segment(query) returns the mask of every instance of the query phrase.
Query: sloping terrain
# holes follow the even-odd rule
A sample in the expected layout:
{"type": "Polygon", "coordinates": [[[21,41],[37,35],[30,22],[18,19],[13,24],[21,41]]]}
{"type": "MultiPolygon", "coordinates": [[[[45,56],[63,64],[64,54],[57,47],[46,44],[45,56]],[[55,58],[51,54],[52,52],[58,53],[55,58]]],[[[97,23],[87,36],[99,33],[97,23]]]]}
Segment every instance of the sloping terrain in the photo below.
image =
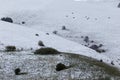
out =
{"type": "MultiPolygon", "coordinates": [[[[41,65],[34,64],[37,65],[37,66],[31,65],[29,64],[29,60],[34,63],[34,60],[38,62],[39,63],[37,59],[39,57],[29,56],[29,52],[31,55],[30,49],[37,50],[35,49],[41,48],[38,44],[39,41],[42,41],[45,45],[47,47],[51,47],[56,49],[62,52],[73,53],[74,53],[74,55],[70,54],[65,54],[65,56],[74,56],[75,54],[80,55],[82,55],[97,59],[97,60],[101,60],[106,63],[115,67],[120,68],[120,42],[119,44],[120,38],[119,39],[120,34],[119,29],[120,23],[119,24],[120,9],[116,6],[119,4],[119,0],[96,0],[98,1],[92,0],[86,0],[80,1],[76,0],[46,0],[48,1],[40,0],[10,0],[12,1],[6,0],[0,0],[0,17],[8,17],[12,18],[13,22],[14,23],[11,23],[0,21],[0,39],[1,67],[2,67],[0,72],[3,79],[5,79],[6,73],[7,75],[6,79],[10,78],[19,79],[25,78],[23,79],[28,79],[28,75],[29,75],[30,78],[37,76],[39,74],[43,74],[45,73],[45,75],[41,75],[42,79],[46,78],[55,79],[63,79],[64,75],[62,74],[66,74],[68,79],[69,76],[74,76],[73,79],[79,79],[81,76],[77,76],[80,74],[81,70],[77,68],[81,67],[81,64],[73,68],[72,67],[72,72],[78,75],[76,75],[68,74],[71,69],[67,69],[69,70],[62,73],[56,73],[55,75],[50,73],[51,75],[56,77],[57,78],[50,77],[49,72],[46,76],[48,70],[45,72],[41,73],[37,71],[31,70],[35,68],[36,66],[38,70],[40,69],[37,67],[41,65]],[[33,68],[27,68],[31,71],[29,72],[27,76],[17,76],[19,77],[14,76],[13,72],[10,71],[17,66],[21,67],[20,66],[25,64],[29,65],[25,65],[33,68]],[[10,53],[4,53],[5,47],[9,45],[13,45],[16,46],[17,50],[23,49],[27,51],[28,52],[21,52],[17,54],[21,54],[19,56],[15,54],[10,53]],[[91,48],[92,45],[101,46],[100,49],[104,51],[100,52],[97,50],[91,48]],[[17,64],[14,62],[18,60],[17,64]],[[78,73],[75,71],[73,71],[77,69],[78,73]],[[29,73],[35,74],[33,76],[29,73]],[[3,69],[4,66],[7,66],[7,67],[3,69]],[[16,66],[12,66],[15,64],[16,64],[16,66]],[[62,76],[57,76],[60,74],[62,76]],[[13,64],[12,63],[13,60],[13,64]]],[[[82,78],[83,79],[87,78],[88,80],[92,78],[97,73],[99,74],[96,76],[102,76],[102,78],[109,77],[113,78],[116,80],[119,78],[118,75],[111,76],[110,72],[107,71],[103,69],[102,70],[100,65],[96,67],[97,63],[96,65],[94,61],[86,62],[90,60],[85,58],[82,63],[84,64],[84,60],[87,67],[83,72],[86,73],[82,75],[82,78]],[[95,67],[92,66],[89,71],[93,71],[92,67],[95,69],[100,69],[97,71],[95,71],[95,74],[87,74],[86,70],[87,71],[89,63],[94,64],[95,66],[95,67]],[[102,75],[103,73],[105,76],[102,75]]],[[[48,58],[45,61],[46,64],[50,63],[48,57],[52,57],[51,56],[45,57],[47,56],[40,56],[40,59],[44,59],[48,58]]],[[[53,61],[56,61],[56,58],[59,58],[58,63],[61,59],[62,58],[57,55],[53,61]]],[[[68,63],[66,64],[69,64],[69,60],[72,64],[72,61],[68,59],[68,63]]],[[[116,69],[112,69],[115,71],[117,73],[116,69]]],[[[39,62],[42,64],[45,62],[39,62]]],[[[79,58],[75,58],[73,59],[77,59],[79,58]]],[[[51,62],[50,67],[52,64],[51,62]]],[[[48,66],[50,65],[45,65],[48,66]]],[[[118,73],[119,75],[119,70],[118,73]]]]}
{"type": "MultiPolygon", "coordinates": [[[[114,61],[114,65],[118,67],[120,66],[120,57],[119,52],[120,54],[119,45],[120,45],[119,42],[120,41],[119,34],[119,25],[120,27],[119,21],[120,11],[118,7],[119,1],[117,0],[110,0],[104,1],[106,0],[94,1],[95,0],[89,1],[82,1],[64,0],[49,0],[48,2],[44,2],[43,0],[43,3],[38,1],[38,4],[34,5],[29,4],[25,5],[28,1],[24,2],[25,1],[17,1],[11,4],[13,10],[8,11],[6,8],[6,14],[5,11],[1,12],[1,15],[8,16],[12,17],[14,21],[15,24],[18,24],[33,28],[39,30],[49,33],[52,33],[53,31],[57,31],[58,35],[70,40],[74,41],[85,46],[89,47],[93,45],[98,45],[102,44],[101,50],[102,49],[104,50],[102,54],[110,58],[113,63],[114,61]],[[83,37],[88,36],[90,41],[94,41],[94,43],[85,43],[83,40],[82,35],[83,37]],[[61,30],[63,25],[64,26],[68,29],[66,30],[61,30]],[[21,8],[20,7],[21,4],[23,4],[25,8],[21,8]],[[25,24],[21,24],[22,22],[23,21],[27,22],[25,24]],[[18,7],[16,4],[16,3],[20,3],[18,7]],[[19,10],[16,8],[20,8],[20,9],[19,10]],[[13,7],[16,6],[15,8],[13,7]]],[[[108,61],[108,63],[112,63],[110,62],[108,61]]]]}
{"type": "Polygon", "coordinates": [[[64,53],[56,55],[35,55],[29,51],[27,52],[23,51],[21,52],[17,52],[1,53],[0,56],[1,61],[0,62],[0,79],[3,80],[38,80],[64,80],[62,79],[69,80],[119,80],[120,78],[120,72],[115,68],[109,66],[103,63],[87,57],[79,55],[64,53]],[[58,71],[56,71],[56,66],[58,63],[62,63],[66,65],[67,66],[72,66],[69,68],[64,70],[58,71]],[[15,75],[14,71],[16,68],[20,68],[22,73],[26,73],[25,74],[17,75],[15,75]]]}

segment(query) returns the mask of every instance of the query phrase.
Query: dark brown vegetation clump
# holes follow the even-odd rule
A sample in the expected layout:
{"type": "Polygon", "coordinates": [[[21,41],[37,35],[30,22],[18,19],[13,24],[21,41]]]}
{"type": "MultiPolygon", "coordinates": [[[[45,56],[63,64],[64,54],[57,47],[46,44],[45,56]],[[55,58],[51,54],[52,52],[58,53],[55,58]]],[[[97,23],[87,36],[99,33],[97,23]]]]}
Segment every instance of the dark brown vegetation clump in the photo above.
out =
{"type": "Polygon", "coordinates": [[[51,48],[39,48],[41,49],[37,49],[34,53],[35,54],[45,55],[54,54],[59,54],[60,52],[55,49],[51,48]]]}
{"type": "Polygon", "coordinates": [[[14,46],[6,46],[5,49],[5,51],[9,52],[12,51],[16,51],[16,47],[14,46]]]}
{"type": "Polygon", "coordinates": [[[13,23],[13,22],[12,18],[8,17],[4,17],[0,19],[3,21],[4,21],[8,22],[13,23]]]}
{"type": "Polygon", "coordinates": [[[66,67],[68,66],[63,65],[65,64],[59,63],[56,65],[56,71],[60,71],[68,68],[66,67]]]}

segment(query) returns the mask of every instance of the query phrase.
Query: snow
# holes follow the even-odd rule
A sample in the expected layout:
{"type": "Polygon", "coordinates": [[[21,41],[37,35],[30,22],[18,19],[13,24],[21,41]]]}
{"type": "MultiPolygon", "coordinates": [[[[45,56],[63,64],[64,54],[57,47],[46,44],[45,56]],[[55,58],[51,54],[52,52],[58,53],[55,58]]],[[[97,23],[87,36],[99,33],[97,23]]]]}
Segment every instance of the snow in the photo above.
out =
{"type": "MultiPolygon", "coordinates": [[[[3,34],[0,37],[0,41],[5,45],[14,45],[21,48],[38,48],[39,46],[38,47],[38,42],[39,40],[44,41],[42,42],[46,45],[44,46],[51,47],[52,47],[62,52],[66,52],[80,54],[92,57],[99,59],[104,58],[107,60],[107,57],[100,55],[94,51],[77,43],[73,42],[57,36],[52,34],[48,35],[45,35],[47,34],[38,30],[35,30],[31,28],[29,28],[22,26],[17,26],[19,25],[4,22],[0,22],[0,25],[4,27],[1,27],[0,30],[0,34],[3,34]],[[34,35],[37,33],[38,35],[39,33],[39,37],[34,35]],[[99,57],[95,56],[98,55],[99,55],[99,57]]],[[[108,59],[109,61],[109,58],[108,59]]]]}
{"type": "Polygon", "coordinates": [[[43,41],[46,46],[51,47],[52,47],[59,50],[60,51],[74,53],[83,55],[98,59],[98,60],[103,59],[105,62],[110,64],[111,61],[114,61],[116,67],[120,68],[120,61],[117,59],[120,59],[120,40],[119,36],[120,36],[119,28],[120,24],[119,22],[120,10],[117,6],[119,2],[118,0],[86,0],[82,1],[68,0],[46,0],[48,1],[42,0],[10,0],[12,1],[4,0],[0,0],[1,5],[0,6],[0,17],[5,16],[10,16],[14,19],[15,24],[6,23],[1,21],[0,24],[0,42],[6,45],[14,45],[18,47],[31,48],[38,48],[38,44],[37,44],[39,40],[43,41]],[[79,37],[82,35],[87,35],[98,43],[104,43],[106,50],[107,48],[107,52],[105,53],[100,54],[86,47],[81,45],[82,44],[78,37],[78,39],[67,40],[67,37],[62,38],[52,34],[51,32],[55,30],[56,30],[61,33],[59,34],[66,35],[67,33],[71,33],[67,36],[73,36],[75,35],[79,37]],[[66,31],[64,32],[60,30],[63,25],[67,26],[67,28],[71,30],[70,31],[66,31]],[[22,21],[26,21],[26,24],[22,25],[16,25],[21,23],[22,21]],[[90,17],[90,19],[86,20],[85,16],[90,17]],[[35,36],[36,33],[40,35],[39,37],[35,36]],[[46,35],[47,32],[51,33],[50,35],[46,35]],[[68,15],[68,18],[64,17],[68,15]],[[75,19],[72,18],[75,17],[75,19]],[[73,12],[74,14],[71,13],[73,12]]]}

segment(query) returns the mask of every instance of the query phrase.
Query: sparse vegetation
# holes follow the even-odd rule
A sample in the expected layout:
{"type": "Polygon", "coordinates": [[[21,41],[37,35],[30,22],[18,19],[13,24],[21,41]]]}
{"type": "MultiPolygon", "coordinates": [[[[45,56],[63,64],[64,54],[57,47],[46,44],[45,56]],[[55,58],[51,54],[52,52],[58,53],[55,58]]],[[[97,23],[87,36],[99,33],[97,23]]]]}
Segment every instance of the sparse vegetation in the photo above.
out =
{"type": "Polygon", "coordinates": [[[15,75],[20,75],[21,70],[19,69],[21,68],[18,68],[14,70],[15,75]]]}
{"type": "Polygon", "coordinates": [[[39,36],[40,35],[36,33],[35,36],[39,36]]]}
{"type": "Polygon", "coordinates": [[[6,46],[5,49],[5,51],[9,52],[14,51],[16,51],[16,47],[14,46],[6,46]]]}
{"type": "Polygon", "coordinates": [[[40,46],[45,46],[42,41],[39,41],[38,44],[40,46]]]}
{"type": "Polygon", "coordinates": [[[4,17],[0,19],[3,21],[4,21],[8,22],[13,23],[13,22],[12,18],[8,17],[4,17]]]}
{"type": "Polygon", "coordinates": [[[24,20],[23,22],[22,20],[22,24],[25,24],[24,20]]]}
{"type": "Polygon", "coordinates": [[[55,31],[53,31],[53,34],[57,34],[58,33],[55,29],[55,31]]]}
{"type": "Polygon", "coordinates": [[[120,2],[117,7],[120,8],[120,2]]]}
{"type": "Polygon", "coordinates": [[[53,54],[59,54],[60,52],[55,49],[51,48],[41,48],[37,50],[33,53],[36,54],[46,55],[53,54]]]}
{"type": "Polygon", "coordinates": [[[62,26],[62,30],[66,30],[66,26],[62,26]]]}
{"type": "Polygon", "coordinates": [[[65,64],[59,63],[56,65],[56,71],[60,71],[68,68],[66,67],[68,66],[63,65],[65,64]]]}

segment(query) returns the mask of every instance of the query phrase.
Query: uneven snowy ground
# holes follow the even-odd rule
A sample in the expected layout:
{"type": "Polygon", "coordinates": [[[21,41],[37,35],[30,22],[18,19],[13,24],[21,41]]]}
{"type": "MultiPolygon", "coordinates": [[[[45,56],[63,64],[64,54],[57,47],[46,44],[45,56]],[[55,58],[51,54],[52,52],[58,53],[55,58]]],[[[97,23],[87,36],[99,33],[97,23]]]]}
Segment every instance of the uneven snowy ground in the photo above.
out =
{"type": "Polygon", "coordinates": [[[100,80],[112,80],[110,79],[118,80],[120,79],[119,75],[120,72],[117,71],[117,69],[111,67],[106,65],[106,64],[100,62],[87,57],[82,56],[73,54],[63,53],[65,54],[51,55],[35,55],[29,51],[23,51],[21,52],[4,52],[6,53],[1,52],[0,57],[0,79],[3,80],[38,80],[100,80]],[[72,67],[65,70],[60,71],[56,71],[56,67],[57,63],[63,63],[67,66],[72,66],[72,67]],[[20,75],[15,75],[14,71],[16,68],[20,68],[22,73],[26,73],[28,74],[20,75]]]}
{"type": "Polygon", "coordinates": [[[63,0],[49,0],[48,2],[42,3],[36,4],[36,6],[29,4],[25,5],[24,1],[20,1],[21,4],[24,4],[25,8],[20,8],[20,10],[15,9],[21,7],[19,6],[18,6],[14,8],[12,5],[16,5],[15,3],[19,2],[19,1],[12,3],[11,7],[16,10],[7,11],[9,12],[3,13],[1,14],[3,15],[12,17],[14,21],[16,24],[20,24],[24,26],[30,27],[35,29],[40,30],[51,33],[54,31],[58,31],[58,35],[59,35],[65,38],[76,42],[83,45],[86,45],[81,37],[82,36],[87,36],[91,39],[89,40],[93,40],[95,43],[90,44],[89,46],[93,44],[98,44],[96,45],[103,44],[103,46],[102,48],[106,50],[106,52],[101,54],[106,56],[112,60],[107,62],[109,63],[112,61],[114,62],[115,66],[119,67],[120,65],[120,47],[119,40],[120,42],[119,33],[119,25],[120,27],[119,20],[120,12],[119,8],[117,8],[119,1],[107,0],[106,2],[105,0],[99,1],[93,1],[95,0],[89,1],[83,1],[63,0]],[[67,26],[65,27],[69,30],[65,31],[61,30],[62,26],[67,26]],[[21,24],[22,20],[26,22],[26,24],[21,24]],[[38,6],[40,5],[38,4],[44,4],[42,5],[38,6]]]}
{"type": "MultiPolygon", "coordinates": [[[[78,54],[83,55],[94,58],[100,60],[102,59],[105,63],[109,64],[114,63],[114,67],[120,68],[120,37],[119,39],[120,33],[120,27],[119,29],[120,23],[119,24],[120,18],[119,19],[120,14],[120,10],[117,6],[119,2],[118,0],[96,0],[98,1],[92,0],[75,1],[71,0],[46,0],[48,1],[40,0],[10,0],[12,1],[6,0],[0,0],[0,17],[5,17],[7,16],[12,18],[14,22],[14,24],[9,23],[0,21],[0,51],[3,51],[7,45],[14,45],[19,49],[23,48],[27,50],[32,49],[30,48],[36,49],[40,48],[38,45],[38,41],[40,40],[48,47],[52,47],[62,52],[65,52],[78,54]],[[99,53],[89,48],[87,48],[94,44],[97,45],[103,44],[101,45],[104,45],[100,48],[105,50],[105,52],[103,53],[99,53]],[[84,40],[84,36],[88,36],[90,41],[95,41],[92,43],[88,42],[87,44],[84,40]],[[67,30],[62,30],[62,26],[66,26],[67,30]],[[53,34],[53,31],[57,31],[57,34],[53,34]],[[26,22],[23,25],[22,22],[26,22]],[[37,37],[36,34],[40,34],[37,37]]],[[[7,68],[4,69],[7,70],[12,70],[14,66],[12,64],[12,60],[16,62],[17,56],[12,54],[11,56],[7,55],[3,55],[3,53],[1,53],[3,63],[2,63],[4,67],[4,65],[10,65],[9,60],[11,64],[11,69],[7,68]],[[4,62],[5,60],[6,64],[3,64],[4,62]],[[12,57],[14,58],[16,59],[12,59],[12,57]],[[5,59],[8,58],[10,59],[5,59]]],[[[34,58],[36,61],[36,57],[32,57],[28,55],[24,57],[25,53],[22,56],[23,52],[22,55],[21,53],[22,60],[20,60],[20,63],[22,63],[24,59],[29,66],[30,64],[26,61],[26,60],[32,59],[34,63],[34,58]]],[[[14,74],[10,74],[11,79],[13,75],[14,74]]],[[[47,78],[51,75],[47,76],[44,76],[47,78]]],[[[31,66],[35,67],[36,66],[32,65],[31,66]]],[[[23,76],[19,78],[20,80],[23,76]]],[[[79,78],[78,76],[74,78],[79,78]]],[[[19,65],[18,63],[16,66],[19,65]]],[[[9,72],[12,73],[12,71],[9,72]]],[[[43,56],[42,59],[44,58],[43,56]]]]}

